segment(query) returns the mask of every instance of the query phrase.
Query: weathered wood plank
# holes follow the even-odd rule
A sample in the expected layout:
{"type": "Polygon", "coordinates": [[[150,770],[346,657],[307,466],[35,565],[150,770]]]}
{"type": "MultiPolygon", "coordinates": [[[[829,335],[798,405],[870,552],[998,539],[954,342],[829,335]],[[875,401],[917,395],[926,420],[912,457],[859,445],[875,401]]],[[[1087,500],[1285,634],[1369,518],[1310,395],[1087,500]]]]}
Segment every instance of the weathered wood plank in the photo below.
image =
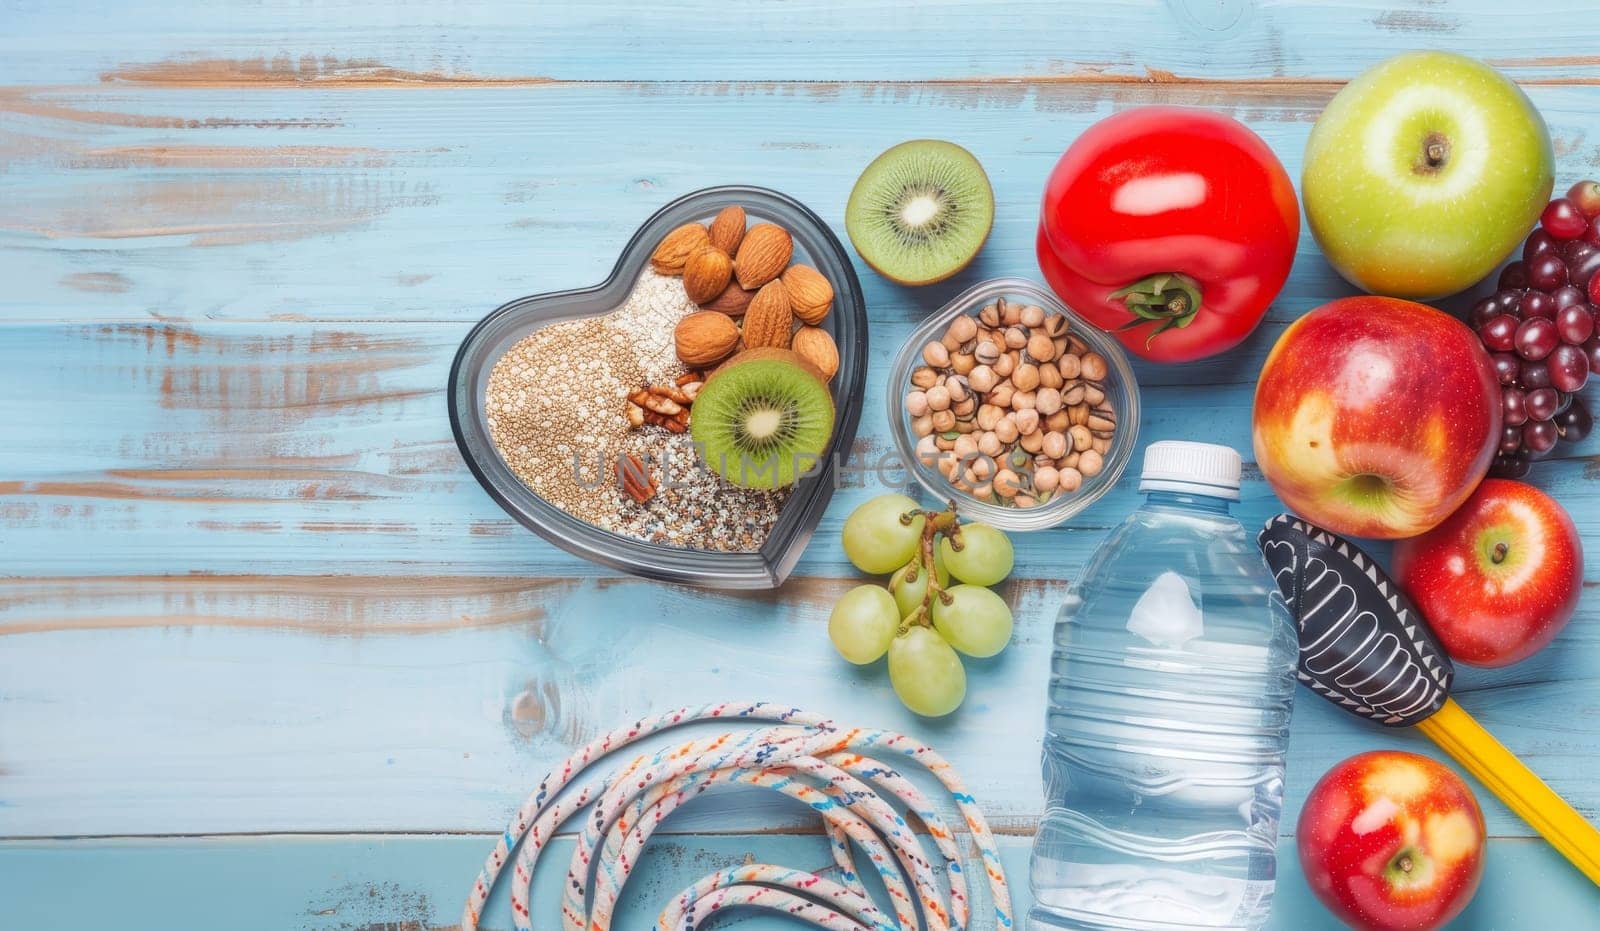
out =
{"type": "MultiPolygon", "coordinates": [[[[1016,582],[1006,590],[1019,620],[1013,645],[995,660],[969,663],[968,704],[948,721],[920,721],[897,704],[880,666],[857,670],[837,659],[824,633],[831,602],[855,580],[798,579],[772,597],[717,593],[624,580],[523,580],[495,578],[226,577],[19,580],[0,585],[0,836],[298,831],[485,830],[498,826],[538,779],[576,746],[629,719],[680,705],[758,697],[827,713],[850,723],[907,731],[934,745],[956,765],[1001,831],[1030,833],[1043,800],[1038,764],[1052,624],[1065,587],[1058,581],[1016,582]]],[[[1462,673],[1460,702],[1591,818],[1600,813],[1600,790],[1589,773],[1600,742],[1600,631],[1589,611],[1547,651],[1512,670],[1462,673]]],[[[1294,722],[1286,798],[1290,820],[1315,779],[1344,756],[1383,745],[1435,753],[1423,738],[1373,729],[1302,693],[1294,722]]],[[[792,828],[805,822],[794,809],[746,794],[675,822],[676,830],[792,828]]],[[[1480,791],[1494,833],[1525,836],[1529,829],[1480,791]]]]}
{"type": "MultiPolygon", "coordinates": [[[[214,928],[221,919],[231,931],[455,931],[467,887],[493,842],[493,836],[384,836],[380,835],[53,842],[0,842],[0,926],[92,931],[111,923],[128,928],[214,928]],[[81,893],[93,888],[93,901],[110,903],[97,908],[81,893]]],[[[1570,928],[1600,907],[1600,893],[1540,840],[1491,840],[1483,885],[1453,929],[1570,928]]],[[[663,839],[648,847],[634,878],[625,888],[613,926],[628,931],[650,927],[661,905],[702,875],[752,857],[761,862],[823,870],[831,863],[822,837],[710,836],[663,839]]],[[[1270,931],[1337,931],[1341,926],[1315,901],[1299,869],[1292,843],[1280,844],[1277,895],[1270,931]]],[[[538,928],[541,916],[558,915],[561,881],[573,842],[558,838],[534,880],[532,913],[538,928]]],[[[1028,838],[1004,837],[999,844],[1020,914],[1031,900],[1027,886],[1028,838]]],[[[719,920],[718,926],[764,931],[798,927],[773,918],[742,915],[719,920]]],[[[512,926],[508,901],[503,891],[493,899],[484,926],[489,931],[506,931],[512,926]]]]}
{"type": "Polygon", "coordinates": [[[1595,78],[1600,69],[1591,53],[1600,35],[1581,1],[1557,0],[1512,6],[1487,0],[1315,0],[1127,0],[1065,5],[1044,0],[1005,4],[982,0],[753,2],[731,10],[723,3],[630,1],[601,4],[460,4],[449,0],[361,1],[348,3],[224,2],[187,10],[163,3],[98,1],[13,8],[0,41],[0,83],[57,83],[102,80],[205,84],[253,82],[588,80],[886,80],[1015,79],[1170,81],[1180,77],[1232,80],[1297,80],[1347,77],[1371,62],[1406,49],[1444,45],[1499,62],[1522,77],[1546,79],[1595,78]]]}
{"type": "MultiPolygon", "coordinates": [[[[1036,272],[1031,239],[1041,183],[1066,143],[1116,107],[1159,102],[1217,107],[1251,122],[1297,176],[1306,134],[1333,88],[1319,85],[1266,86],[981,84],[847,85],[729,83],[434,88],[160,88],[120,85],[0,90],[0,275],[0,319],[52,321],[245,320],[475,320],[512,296],[595,283],[609,271],[621,246],[650,211],[684,192],[716,183],[748,182],[786,189],[840,228],[846,194],[864,164],[890,143],[935,133],[969,145],[990,170],[998,201],[998,225],[979,263],[952,282],[916,291],[895,287],[863,269],[869,303],[878,319],[912,319],[980,276],[1036,272]]],[[[1600,170],[1589,130],[1600,87],[1531,87],[1558,139],[1562,184],[1600,170]]],[[[1306,237],[1294,277],[1276,313],[1286,318],[1345,290],[1306,237]]]]}

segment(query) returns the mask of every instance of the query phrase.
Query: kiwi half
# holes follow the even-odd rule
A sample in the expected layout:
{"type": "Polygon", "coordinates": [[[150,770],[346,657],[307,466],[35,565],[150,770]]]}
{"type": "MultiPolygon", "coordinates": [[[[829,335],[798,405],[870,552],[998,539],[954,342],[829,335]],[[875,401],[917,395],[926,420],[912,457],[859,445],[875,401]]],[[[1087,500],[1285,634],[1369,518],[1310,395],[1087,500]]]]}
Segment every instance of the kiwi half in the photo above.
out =
{"type": "Polygon", "coordinates": [[[967,266],[976,256],[990,232],[994,215],[994,198],[989,179],[976,158],[962,146],[939,140],[913,140],[894,146],[877,157],[858,178],[847,203],[845,219],[847,233],[861,258],[880,274],[903,285],[924,285],[947,279],[967,266]]]}
{"type": "Polygon", "coordinates": [[[691,416],[691,435],[708,467],[730,482],[750,488],[773,489],[790,486],[818,466],[832,436],[836,413],[826,381],[815,367],[790,350],[761,348],[744,351],[717,369],[695,396],[691,416]]]}

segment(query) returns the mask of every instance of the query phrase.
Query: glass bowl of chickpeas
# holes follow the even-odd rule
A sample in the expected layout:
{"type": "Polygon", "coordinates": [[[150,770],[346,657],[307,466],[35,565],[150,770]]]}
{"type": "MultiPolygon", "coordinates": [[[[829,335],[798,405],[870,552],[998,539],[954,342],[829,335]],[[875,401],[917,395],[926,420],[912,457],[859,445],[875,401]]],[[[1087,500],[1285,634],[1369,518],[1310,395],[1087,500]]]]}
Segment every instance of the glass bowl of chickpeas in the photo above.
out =
{"type": "Polygon", "coordinates": [[[887,392],[891,433],[911,475],[937,500],[954,500],[962,516],[1008,530],[1033,530],[1054,526],[1082,511],[1115,485],[1129,463],[1136,441],[1141,408],[1134,372],[1117,341],[1084,321],[1042,286],[1022,278],[998,278],[979,283],[952,300],[916,329],[895,359],[887,392]]]}

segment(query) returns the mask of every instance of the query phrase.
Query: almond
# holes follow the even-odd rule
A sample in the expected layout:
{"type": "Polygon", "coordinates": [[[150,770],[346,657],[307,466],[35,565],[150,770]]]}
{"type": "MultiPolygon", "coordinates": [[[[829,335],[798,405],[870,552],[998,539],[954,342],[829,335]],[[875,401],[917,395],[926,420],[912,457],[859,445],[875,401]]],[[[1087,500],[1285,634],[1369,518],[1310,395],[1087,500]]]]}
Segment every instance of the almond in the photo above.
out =
{"type": "Polygon", "coordinates": [[[687,366],[698,367],[712,365],[731,354],[738,345],[740,338],[739,326],[728,315],[713,311],[700,311],[686,315],[680,320],[674,332],[675,347],[678,356],[687,366]]]}
{"type": "Polygon", "coordinates": [[[724,290],[714,299],[702,305],[702,309],[720,311],[732,317],[742,317],[745,313],[754,296],[754,292],[744,289],[736,282],[730,282],[724,290]]]}
{"type": "Polygon", "coordinates": [[[760,288],[751,302],[743,320],[743,342],[748,348],[764,347],[787,348],[790,344],[793,316],[789,297],[783,283],[773,279],[760,288]]]}
{"type": "Polygon", "coordinates": [[[790,232],[769,222],[750,227],[735,255],[735,276],[742,287],[752,290],[757,289],[777,278],[787,267],[793,252],[793,244],[790,232]]]}
{"type": "Polygon", "coordinates": [[[803,322],[810,325],[820,324],[830,311],[834,298],[834,291],[828,279],[815,269],[804,264],[795,264],[782,273],[782,280],[789,294],[794,314],[803,322]]]}
{"type": "Polygon", "coordinates": [[[697,249],[709,243],[709,235],[704,225],[697,223],[688,223],[674,229],[665,236],[652,255],[651,260],[652,267],[659,273],[667,275],[680,275],[688,258],[697,249]]]}
{"type": "Polygon", "coordinates": [[[833,339],[826,330],[815,326],[802,326],[793,335],[790,348],[817,367],[823,374],[825,380],[831,380],[837,372],[840,362],[837,347],[833,339]]]}
{"type": "Polygon", "coordinates": [[[746,233],[746,214],[742,207],[735,205],[724,208],[718,213],[710,225],[709,232],[710,242],[730,255],[736,254],[746,233]]]}
{"type": "Polygon", "coordinates": [[[683,283],[686,294],[690,300],[697,304],[708,302],[722,293],[730,283],[732,272],[732,262],[729,254],[716,246],[708,244],[697,249],[689,256],[683,267],[683,283]]]}

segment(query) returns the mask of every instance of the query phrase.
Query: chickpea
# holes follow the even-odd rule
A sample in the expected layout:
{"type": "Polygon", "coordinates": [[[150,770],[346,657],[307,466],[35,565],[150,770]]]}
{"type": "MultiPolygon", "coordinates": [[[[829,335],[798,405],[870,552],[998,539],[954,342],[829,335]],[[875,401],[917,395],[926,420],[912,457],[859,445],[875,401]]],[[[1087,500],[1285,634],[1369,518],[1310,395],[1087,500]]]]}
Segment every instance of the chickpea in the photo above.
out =
{"type": "Polygon", "coordinates": [[[950,324],[946,334],[954,338],[958,346],[974,338],[977,331],[977,321],[970,316],[962,315],[955,318],[950,324]]]}
{"type": "Polygon", "coordinates": [[[971,389],[981,393],[986,393],[992,389],[998,381],[998,377],[992,368],[987,364],[975,366],[968,375],[968,383],[971,389]]]}
{"type": "Polygon", "coordinates": [[[978,451],[991,458],[1000,455],[1003,449],[1003,445],[993,430],[987,430],[979,436],[977,443],[978,451]]]}
{"type": "Polygon", "coordinates": [[[925,389],[938,383],[939,375],[935,370],[927,366],[922,366],[914,370],[911,379],[913,385],[918,388],[925,389]]]}
{"type": "Polygon", "coordinates": [[[962,346],[962,341],[955,339],[948,330],[947,333],[941,338],[939,342],[948,352],[953,353],[957,352],[962,346]]]}
{"type": "Polygon", "coordinates": [[[992,369],[999,378],[1005,378],[1013,374],[1017,361],[1016,353],[1003,353],[992,365],[992,369]]]}
{"type": "Polygon", "coordinates": [[[1086,391],[1086,386],[1080,381],[1065,388],[1062,393],[1063,406],[1074,407],[1084,404],[1086,391]]]}
{"type": "Polygon", "coordinates": [[[1020,448],[1028,453],[1039,453],[1042,449],[1044,434],[1042,431],[1036,430],[1032,432],[1022,435],[1018,441],[1020,448]]]}
{"type": "Polygon", "coordinates": [[[926,465],[932,465],[940,453],[933,436],[925,435],[919,438],[916,447],[916,454],[919,461],[926,465]]]}
{"type": "Polygon", "coordinates": [[[1022,325],[1031,328],[1036,328],[1042,326],[1045,320],[1045,313],[1042,308],[1034,305],[1030,305],[1023,308],[1020,313],[1020,321],[1022,325]]]}
{"type": "Polygon", "coordinates": [[[1002,353],[1000,346],[994,341],[987,339],[979,341],[975,347],[974,354],[976,361],[981,365],[993,365],[1002,353]]]}
{"type": "Polygon", "coordinates": [[[968,475],[973,477],[977,481],[987,480],[995,474],[995,464],[992,460],[985,457],[980,457],[970,460],[967,470],[968,475]]]}
{"type": "Polygon", "coordinates": [[[947,367],[949,363],[949,352],[944,345],[936,342],[930,342],[924,347],[922,355],[927,365],[936,369],[947,367]]]}
{"type": "Polygon", "coordinates": [[[989,498],[993,490],[991,483],[984,483],[975,486],[970,490],[973,496],[981,499],[985,499],[989,498]]]}
{"type": "Polygon", "coordinates": [[[959,464],[956,457],[949,455],[939,456],[937,463],[938,471],[948,480],[955,481],[959,476],[959,464]]]}
{"type": "Polygon", "coordinates": [[[1036,403],[1036,392],[1032,391],[1017,391],[1012,394],[1011,407],[1015,410],[1033,410],[1036,403]]]}
{"type": "Polygon", "coordinates": [[[1105,394],[1102,388],[1097,385],[1089,384],[1085,386],[1084,402],[1092,407],[1099,406],[1105,399],[1105,394]]]}
{"type": "Polygon", "coordinates": [[[934,412],[930,415],[934,430],[940,432],[947,432],[951,430],[955,427],[956,419],[954,414],[947,409],[934,412]]]}
{"type": "Polygon", "coordinates": [[[970,435],[962,435],[956,439],[953,451],[958,457],[966,457],[971,456],[977,453],[977,441],[970,435]]]}
{"type": "Polygon", "coordinates": [[[1080,424],[1070,427],[1068,434],[1072,443],[1072,447],[1074,451],[1081,453],[1091,448],[1093,437],[1092,433],[1086,426],[1080,424]]]}
{"type": "Polygon", "coordinates": [[[957,374],[964,375],[970,372],[976,364],[974,357],[971,353],[961,352],[957,352],[951,356],[951,367],[957,374]]]}
{"type": "Polygon", "coordinates": [[[1081,487],[1083,475],[1076,469],[1069,467],[1059,471],[1059,488],[1062,492],[1069,493],[1077,491],[1081,487]]]}
{"type": "Polygon", "coordinates": [[[1096,436],[1091,446],[1092,451],[1099,453],[1102,457],[1109,453],[1112,442],[1112,437],[1106,437],[1096,436]]]}
{"type": "Polygon", "coordinates": [[[1063,458],[1068,450],[1068,438],[1063,433],[1052,431],[1046,433],[1043,441],[1042,452],[1053,460],[1063,458]]]}
{"type": "Polygon", "coordinates": [[[1044,388],[1060,389],[1065,382],[1056,365],[1044,365],[1039,368],[1040,386],[1044,388]]]}
{"type": "Polygon", "coordinates": [[[993,431],[1002,444],[1008,444],[1016,442],[1020,435],[1017,424],[1011,416],[1007,415],[999,420],[996,424],[993,431]]]}
{"type": "Polygon", "coordinates": [[[1082,373],[1083,377],[1091,381],[1102,381],[1106,378],[1108,371],[1106,359],[1097,353],[1089,352],[1084,355],[1081,361],[1082,373]]]}
{"type": "Polygon", "coordinates": [[[1011,373],[1010,380],[1018,391],[1031,391],[1039,386],[1039,376],[1038,367],[1030,363],[1022,363],[1011,373]]]}
{"type": "Polygon", "coordinates": [[[933,432],[933,428],[932,419],[930,415],[925,414],[912,419],[911,426],[913,433],[919,437],[927,436],[933,432]]]}
{"type": "Polygon", "coordinates": [[[925,393],[925,399],[928,409],[938,412],[947,410],[951,405],[951,395],[947,387],[941,384],[928,389],[925,393]]]}
{"type": "Polygon", "coordinates": [[[1047,430],[1064,433],[1070,426],[1069,414],[1063,409],[1047,415],[1045,419],[1045,426],[1047,430]]]}
{"type": "Polygon", "coordinates": [[[1009,381],[1000,383],[986,397],[987,403],[1003,408],[1010,408],[1015,389],[1009,381]]]}
{"type": "Polygon", "coordinates": [[[1035,470],[1033,479],[1035,487],[1039,492],[1054,492],[1059,486],[1061,474],[1054,466],[1044,466],[1035,470]]]}
{"type": "Polygon", "coordinates": [[[979,321],[985,326],[991,328],[999,327],[1001,320],[1000,311],[996,304],[988,304],[978,314],[979,321]]]}
{"type": "MultiPolygon", "coordinates": [[[[1042,387],[1036,392],[1035,408],[1042,415],[1047,416],[1059,412],[1062,408],[1062,395],[1057,389],[1042,387]]],[[[1051,371],[1049,368],[1043,371],[1051,371]]]]}
{"type": "Polygon", "coordinates": [[[1050,362],[1056,358],[1056,348],[1052,339],[1041,332],[1034,332],[1027,340],[1026,347],[1028,355],[1037,362],[1044,363],[1050,362]]]}
{"type": "Polygon", "coordinates": [[[1073,406],[1068,409],[1069,415],[1069,423],[1074,426],[1086,425],[1089,414],[1089,407],[1085,404],[1079,404],[1073,406]]]}
{"type": "Polygon", "coordinates": [[[1023,409],[1016,412],[1013,417],[1019,433],[1024,434],[1032,433],[1039,428],[1040,420],[1038,412],[1032,409],[1023,409]]]}
{"type": "Polygon", "coordinates": [[[1052,312],[1043,320],[1043,326],[1046,333],[1053,338],[1060,339],[1064,342],[1060,345],[1065,346],[1065,335],[1069,327],[1069,321],[1062,313],[1052,312]]]}
{"type": "Polygon", "coordinates": [[[928,413],[929,407],[926,393],[916,389],[907,394],[905,400],[905,410],[913,418],[920,417],[928,413]]]}
{"type": "Polygon", "coordinates": [[[985,403],[979,407],[976,413],[976,420],[979,428],[985,431],[992,431],[1001,418],[1004,412],[1001,408],[989,403],[985,403]]]}
{"type": "Polygon", "coordinates": [[[975,411],[977,404],[976,400],[970,396],[961,401],[953,404],[950,409],[954,412],[957,417],[963,419],[972,417],[975,411]]]}
{"type": "Polygon", "coordinates": [[[1093,477],[1101,472],[1103,465],[1103,459],[1100,453],[1091,449],[1081,453],[1077,469],[1086,477],[1093,477]]]}
{"type": "Polygon", "coordinates": [[[1026,508],[1036,506],[1037,500],[1031,495],[1019,492],[1013,500],[1013,504],[1020,508],[1026,508]]]}
{"type": "Polygon", "coordinates": [[[952,403],[956,403],[966,399],[970,396],[969,381],[965,376],[958,375],[949,378],[945,381],[944,386],[952,403]]]}
{"type": "Polygon", "coordinates": [[[1028,332],[1020,326],[1010,326],[1005,333],[1005,343],[1008,349],[1015,350],[1020,350],[1026,347],[1028,343],[1028,332]]]}
{"type": "Polygon", "coordinates": [[[1060,356],[1057,362],[1057,367],[1060,374],[1064,379],[1070,381],[1081,376],[1081,362],[1079,357],[1069,353],[1060,356]]]}
{"type": "Polygon", "coordinates": [[[997,302],[1000,313],[1000,323],[1008,327],[1018,325],[1021,321],[1021,306],[1003,300],[997,302]]]}
{"type": "Polygon", "coordinates": [[[994,492],[1004,498],[1014,498],[1020,490],[1020,477],[1014,472],[1009,469],[1003,469],[996,473],[993,483],[994,487],[994,492]]]}

